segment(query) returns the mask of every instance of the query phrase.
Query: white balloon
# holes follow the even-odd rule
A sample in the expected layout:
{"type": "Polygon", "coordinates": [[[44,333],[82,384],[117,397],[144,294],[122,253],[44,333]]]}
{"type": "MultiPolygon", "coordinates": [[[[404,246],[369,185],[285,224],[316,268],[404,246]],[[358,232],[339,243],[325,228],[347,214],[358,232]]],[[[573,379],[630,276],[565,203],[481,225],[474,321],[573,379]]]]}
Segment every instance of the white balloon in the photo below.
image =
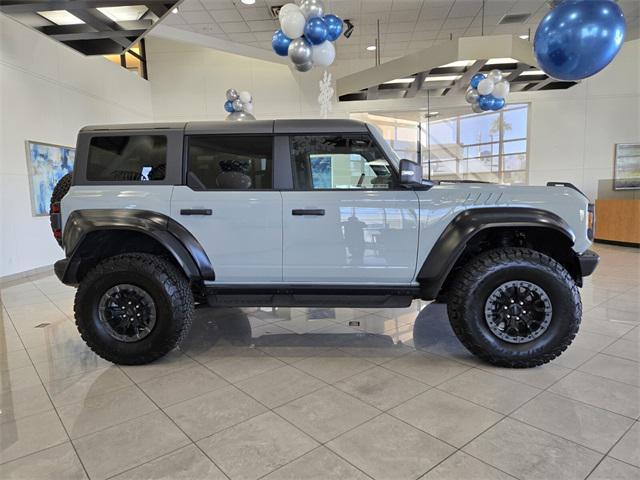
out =
{"type": "Polygon", "coordinates": [[[299,6],[293,3],[290,3],[283,5],[280,10],[278,16],[279,20],[282,21],[283,17],[288,13],[296,11],[301,12],[299,6]]]}
{"type": "Polygon", "coordinates": [[[254,110],[254,106],[253,102],[249,102],[244,104],[244,111],[248,113],[252,114],[254,110]]]}
{"type": "Polygon", "coordinates": [[[488,95],[492,93],[494,89],[494,83],[491,79],[487,78],[485,78],[479,82],[477,89],[479,94],[482,95],[488,95]]]}
{"type": "Polygon", "coordinates": [[[293,39],[303,36],[306,20],[303,14],[299,11],[291,11],[285,15],[281,20],[281,28],[283,32],[288,38],[293,39]]]}
{"type": "Polygon", "coordinates": [[[242,103],[247,104],[251,102],[252,101],[252,97],[250,93],[247,91],[243,91],[239,92],[239,97],[242,103]]]}
{"type": "Polygon", "coordinates": [[[322,66],[326,67],[332,64],[335,58],[336,53],[335,48],[332,42],[328,40],[320,44],[312,46],[312,60],[315,65],[322,66]]]}
{"type": "Polygon", "coordinates": [[[510,83],[505,80],[503,80],[495,84],[493,92],[493,95],[498,98],[506,98],[509,93],[510,89],[510,83]]]}
{"type": "Polygon", "coordinates": [[[499,82],[503,79],[503,75],[501,71],[497,69],[492,69],[487,76],[487,78],[491,79],[494,83],[498,83],[499,82]]]}

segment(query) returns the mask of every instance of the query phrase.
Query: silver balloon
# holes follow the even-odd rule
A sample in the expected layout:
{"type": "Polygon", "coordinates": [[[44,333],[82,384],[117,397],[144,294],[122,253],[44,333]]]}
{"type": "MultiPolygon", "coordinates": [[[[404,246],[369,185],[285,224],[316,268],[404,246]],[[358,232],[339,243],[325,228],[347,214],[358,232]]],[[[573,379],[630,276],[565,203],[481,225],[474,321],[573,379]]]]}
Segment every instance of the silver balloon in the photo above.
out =
{"type": "Polygon", "coordinates": [[[302,72],[306,72],[312,69],[313,67],[313,62],[309,62],[302,64],[294,64],[294,67],[297,71],[302,72]]]}
{"type": "Polygon", "coordinates": [[[494,83],[494,84],[499,82],[503,79],[503,75],[501,71],[496,69],[492,69],[487,76],[487,78],[491,79],[494,83]]]}
{"type": "Polygon", "coordinates": [[[479,98],[479,94],[477,90],[471,87],[469,87],[466,92],[465,95],[465,99],[469,104],[473,104],[477,103],[479,98]]]}
{"type": "Polygon", "coordinates": [[[238,99],[238,92],[234,89],[228,89],[226,92],[226,96],[227,100],[232,102],[238,99]]]}
{"type": "Polygon", "coordinates": [[[242,101],[238,99],[237,99],[233,101],[233,107],[235,111],[236,112],[240,112],[244,110],[244,105],[242,101]]]}
{"type": "Polygon", "coordinates": [[[292,41],[289,46],[288,51],[288,55],[292,62],[296,65],[300,65],[308,63],[312,61],[312,49],[310,44],[305,41],[302,37],[300,37],[292,41]]]}
{"type": "Polygon", "coordinates": [[[247,121],[256,120],[254,116],[252,114],[245,112],[233,112],[228,115],[225,120],[228,121],[247,121]]]}
{"type": "Polygon", "coordinates": [[[479,104],[478,103],[474,103],[473,105],[472,103],[472,111],[476,113],[482,113],[483,111],[479,104]]]}
{"type": "Polygon", "coordinates": [[[300,5],[300,9],[303,14],[307,20],[313,17],[322,17],[324,13],[324,6],[321,0],[302,0],[300,5]]]}

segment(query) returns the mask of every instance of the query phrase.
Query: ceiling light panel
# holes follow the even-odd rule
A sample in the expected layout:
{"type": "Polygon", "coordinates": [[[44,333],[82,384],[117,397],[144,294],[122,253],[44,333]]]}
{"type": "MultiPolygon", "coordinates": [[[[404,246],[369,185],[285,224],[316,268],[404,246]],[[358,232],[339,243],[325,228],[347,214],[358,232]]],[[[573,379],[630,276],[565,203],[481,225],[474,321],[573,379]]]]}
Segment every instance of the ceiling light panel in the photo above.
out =
{"type": "Polygon", "coordinates": [[[133,6],[105,7],[98,8],[96,9],[115,22],[139,20],[148,10],[146,6],[142,5],[137,5],[133,6]]]}
{"type": "Polygon", "coordinates": [[[83,24],[84,22],[69,12],[65,10],[53,10],[51,11],[42,11],[37,13],[51,22],[59,26],[83,24]]]}

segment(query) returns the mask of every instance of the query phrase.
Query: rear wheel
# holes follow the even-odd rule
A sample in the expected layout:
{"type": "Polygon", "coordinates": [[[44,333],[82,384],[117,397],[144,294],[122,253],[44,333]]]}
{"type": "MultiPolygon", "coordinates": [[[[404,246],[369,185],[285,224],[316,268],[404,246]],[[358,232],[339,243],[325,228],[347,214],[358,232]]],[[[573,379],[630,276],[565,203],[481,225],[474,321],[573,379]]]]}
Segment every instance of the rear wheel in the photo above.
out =
{"type": "Polygon", "coordinates": [[[495,365],[516,368],[531,367],[547,363],[561,354],[570,344],[577,333],[581,319],[582,309],[577,286],[565,268],[550,257],[526,248],[502,248],[486,252],[468,263],[457,275],[449,291],[448,313],[453,330],[466,348],[479,357],[495,365]]]}
{"type": "Polygon", "coordinates": [[[187,334],[191,325],[194,307],[194,299],[187,280],[170,262],[156,256],[141,253],[119,255],[105,259],[86,274],[80,283],[75,300],[75,313],[78,330],[89,347],[100,356],[114,363],[127,365],[144,364],[163,356],[178,345],[187,334]]]}

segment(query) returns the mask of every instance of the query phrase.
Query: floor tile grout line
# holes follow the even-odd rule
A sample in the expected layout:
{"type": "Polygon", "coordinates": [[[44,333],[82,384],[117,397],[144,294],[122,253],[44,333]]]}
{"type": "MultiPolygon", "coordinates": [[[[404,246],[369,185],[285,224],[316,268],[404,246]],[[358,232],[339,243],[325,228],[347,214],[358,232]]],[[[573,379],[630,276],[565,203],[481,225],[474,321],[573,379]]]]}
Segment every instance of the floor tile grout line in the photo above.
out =
{"type": "MultiPolygon", "coordinates": [[[[214,460],[210,458],[190,436],[175,422],[173,418],[165,412],[162,408],[158,406],[152,398],[128,375],[126,371],[123,371],[124,375],[128,377],[134,384],[158,409],[178,430],[184,434],[186,438],[212,462],[228,479],[230,478],[220,467],[214,460]]],[[[148,461],[133,468],[135,468],[150,462],[148,461]]],[[[156,458],[159,458],[168,454],[164,454],[156,458]]],[[[123,472],[117,473],[119,474],[123,472]]]]}
{"type": "MultiPolygon", "coordinates": [[[[75,445],[72,440],[70,435],[48,391],[45,386],[39,371],[37,370],[29,352],[24,343],[19,333],[18,335],[20,340],[31,362],[33,368],[40,381],[40,383],[46,394],[52,406],[56,416],[61,426],[67,437],[67,439],[80,463],[86,476],[90,479],[87,469],[78,452],[75,445]]],[[[9,319],[15,329],[15,325],[10,315],[9,314],[9,319]]],[[[31,452],[34,453],[39,453],[37,452],[31,452]]]]}
{"type": "MultiPolygon", "coordinates": [[[[586,475],[585,480],[589,478],[606,457],[612,458],[619,461],[618,459],[609,455],[613,449],[617,446],[622,439],[633,427],[637,422],[633,422],[625,431],[621,437],[610,447],[604,455],[597,463],[590,472],[586,475]]],[[[621,461],[624,463],[630,465],[628,462],[621,461]]]]}
{"type": "Polygon", "coordinates": [[[105,478],[104,480],[110,480],[118,476],[123,474],[134,470],[142,466],[146,465],[164,457],[171,455],[194,444],[194,442],[190,442],[189,444],[181,446],[169,452],[164,453],[149,460],[141,464],[136,465],[127,469],[116,473],[105,478]]]}

